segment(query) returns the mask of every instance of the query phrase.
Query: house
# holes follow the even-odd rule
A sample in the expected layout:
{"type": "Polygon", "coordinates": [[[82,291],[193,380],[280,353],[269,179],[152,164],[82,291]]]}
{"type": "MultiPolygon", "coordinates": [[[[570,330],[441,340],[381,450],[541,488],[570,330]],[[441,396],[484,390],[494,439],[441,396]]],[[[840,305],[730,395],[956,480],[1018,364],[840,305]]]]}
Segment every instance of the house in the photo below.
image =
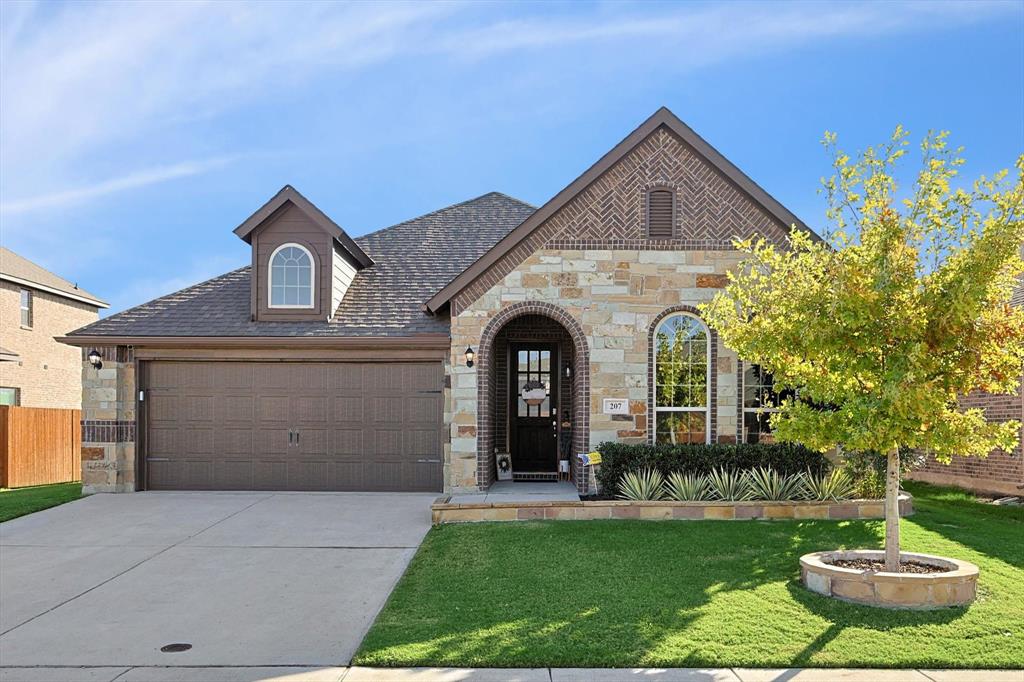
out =
{"type": "Polygon", "coordinates": [[[109,307],[105,301],[6,248],[0,247],[0,389],[0,405],[52,408],[80,408],[82,399],[81,353],[77,350],[57,341],[58,337],[98,319],[98,309],[109,307]]]}
{"type": "Polygon", "coordinates": [[[791,228],[810,229],[668,110],[663,107],[539,209],[496,191],[355,239],[291,186],[283,189],[234,230],[251,248],[251,264],[79,329],[62,339],[95,356],[96,365],[84,360],[83,479],[90,490],[227,489],[462,491],[487,488],[496,478],[496,457],[509,454],[515,479],[552,480],[564,466],[581,492],[588,492],[588,479],[577,456],[604,441],[736,442],[765,436],[767,419],[756,411],[771,380],[739,360],[701,320],[696,305],[712,297],[741,258],[731,240],[758,234],[782,245],[791,228]]]}

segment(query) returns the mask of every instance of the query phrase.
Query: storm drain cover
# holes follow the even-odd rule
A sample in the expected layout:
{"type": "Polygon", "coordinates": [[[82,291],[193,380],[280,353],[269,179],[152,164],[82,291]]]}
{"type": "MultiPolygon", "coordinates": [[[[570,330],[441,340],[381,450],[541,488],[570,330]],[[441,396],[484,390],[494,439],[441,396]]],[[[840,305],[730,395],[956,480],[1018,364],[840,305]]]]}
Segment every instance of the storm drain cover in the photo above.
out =
{"type": "Polygon", "coordinates": [[[166,653],[177,653],[187,651],[191,649],[192,645],[188,643],[171,643],[161,647],[159,651],[166,653]]]}

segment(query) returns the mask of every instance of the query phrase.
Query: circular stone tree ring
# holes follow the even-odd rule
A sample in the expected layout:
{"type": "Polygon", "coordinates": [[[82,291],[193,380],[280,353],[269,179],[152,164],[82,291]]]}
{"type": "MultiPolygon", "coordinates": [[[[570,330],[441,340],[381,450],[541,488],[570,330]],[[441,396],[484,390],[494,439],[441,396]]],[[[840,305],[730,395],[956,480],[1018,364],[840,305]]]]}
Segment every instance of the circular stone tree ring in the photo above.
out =
{"type": "Polygon", "coordinates": [[[945,569],[934,573],[897,573],[849,568],[833,565],[834,560],[884,560],[884,550],[838,550],[807,554],[800,558],[802,583],[810,590],[820,594],[851,602],[886,608],[921,609],[932,609],[970,604],[975,599],[979,568],[972,563],[944,557],[912,553],[900,553],[901,562],[909,561],[945,569]]]}

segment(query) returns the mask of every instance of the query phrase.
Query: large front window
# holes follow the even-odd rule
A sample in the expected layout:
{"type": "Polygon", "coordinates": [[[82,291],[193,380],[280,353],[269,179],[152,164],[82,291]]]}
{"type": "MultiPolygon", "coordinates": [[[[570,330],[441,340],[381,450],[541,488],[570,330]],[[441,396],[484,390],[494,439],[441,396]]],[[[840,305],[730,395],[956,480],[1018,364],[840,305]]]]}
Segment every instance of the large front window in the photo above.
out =
{"type": "Polygon", "coordinates": [[[286,244],[275,250],[271,257],[269,282],[270,296],[270,308],[313,308],[313,260],[308,250],[296,244],[286,244]]]}
{"type": "Polygon", "coordinates": [[[659,324],[654,334],[655,352],[655,425],[656,443],[706,443],[709,439],[709,395],[710,349],[708,328],[697,318],[684,312],[668,316],[659,324]]]}
{"type": "Polygon", "coordinates": [[[772,413],[778,412],[782,400],[792,394],[788,391],[776,392],[772,375],[755,364],[749,363],[744,367],[742,392],[743,410],[742,441],[748,443],[773,442],[769,420],[772,413]]]}

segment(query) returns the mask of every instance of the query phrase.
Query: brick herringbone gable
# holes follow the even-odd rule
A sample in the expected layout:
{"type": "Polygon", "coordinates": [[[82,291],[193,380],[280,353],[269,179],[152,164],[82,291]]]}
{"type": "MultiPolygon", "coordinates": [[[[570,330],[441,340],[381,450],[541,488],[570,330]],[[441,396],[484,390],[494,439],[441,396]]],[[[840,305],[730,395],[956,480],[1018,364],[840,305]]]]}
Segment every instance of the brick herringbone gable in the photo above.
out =
{"type": "Polygon", "coordinates": [[[452,313],[458,314],[538,249],[731,250],[733,239],[760,235],[780,245],[784,243],[790,228],[770,214],[673,132],[662,126],[653,132],[624,157],[588,186],[452,300],[452,313]],[[675,238],[651,239],[646,236],[645,213],[646,192],[659,186],[675,190],[677,206],[676,211],[675,238]]]}

